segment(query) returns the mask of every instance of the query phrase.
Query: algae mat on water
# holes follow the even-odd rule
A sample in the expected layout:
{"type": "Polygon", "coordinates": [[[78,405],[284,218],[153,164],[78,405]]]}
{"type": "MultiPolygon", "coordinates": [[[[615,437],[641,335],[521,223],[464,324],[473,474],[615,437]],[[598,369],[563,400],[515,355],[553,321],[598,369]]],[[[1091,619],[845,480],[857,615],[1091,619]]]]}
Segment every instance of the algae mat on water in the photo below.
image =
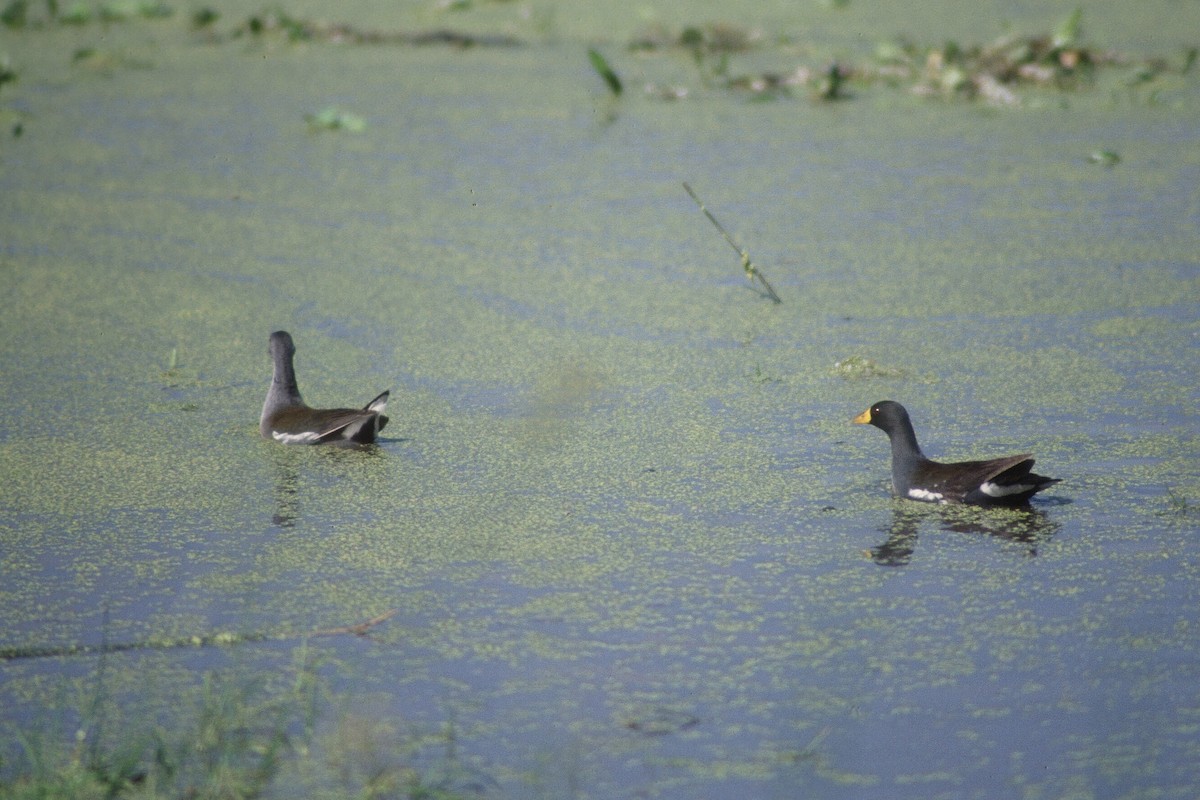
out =
{"type": "MultiPolygon", "coordinates": [[[[28,761],[62,746],[64,759],[119,749],[115,729],[147,734],[130,774],[155,769],[155,747],[226,701],[225,720],[266,707],[293,745],[274,767],[238,762],[268,796],[362,795],[381,774],[414,796],[673,797],[1190,796],[1200,779],[1195,537],[1200,501],[1200,440],[1196,429],[1198,90],[1180,52],[1146,52],[1147,26],[1180,31],[1189,8],[1152,4],[1127,22],[1115,11],[1087,11],[1088,53],[1133,53],[1099,65],[1090,84],[1017,86],[1022,103],[998,108],[958,91],[933,100],[850,69],[837,102],[797,89],[757,93],[734,79],[871,61],[870,48],[938,17],[933,3],[892,18],[851,3],[745,11],[738,26],[712,27],[727,12],[700,5],[626,15],[600,5],[469,3],[382,11],[346,5],[346,26],[298,27],[320,16],[298,2],[290,22],[223,4],[203,28],[178,17],[6,30],[0,48],[17,80],[1,83],[0,525],[4,651],[113,643],[170,644],[225,632],[236,647],[139,650],[3,662],[5,790],[29,779],[28,761]],[[1044,473],[1065,479],[1028,513],[912,508],[887,497],[887,442],[847,420],[887,396],[911,409],[930,455],[955,459],[1033,450],[1044,473]],[[266,336],[281,327],[295,335],[300,389],[315,406],[359,404],[391,387],[391,422],[379,447],[358,451],[282,447],[259,439],[255,424],[270,372],[266,336]],[[685,179],[768,277],[783,303],[763,299],[681,185],[685,179]],[[714,45],[740,30],[769,32],[721,57],[679,42],[714,45]],[[395,610],[365,636],[304,638],[395,610]],[[432,46],[366,32],[457,30],[432,46]],[[587,56],[600,51],[625,88],[614,98],[587,56]],[[667,47],[627,49],[651,28],[667,47]]],[[[1024,6],[1013,27],[1050,31],[1062,10],[1024,6]]],[[[943,37],[988,42],[999,34],[946,15],[943,37]]],[[[271,726],[251,729],[245,752],[276,754],[271,726]]],[[[180,768],[174,794],[196,789],[202,778],[180,768]]]]}

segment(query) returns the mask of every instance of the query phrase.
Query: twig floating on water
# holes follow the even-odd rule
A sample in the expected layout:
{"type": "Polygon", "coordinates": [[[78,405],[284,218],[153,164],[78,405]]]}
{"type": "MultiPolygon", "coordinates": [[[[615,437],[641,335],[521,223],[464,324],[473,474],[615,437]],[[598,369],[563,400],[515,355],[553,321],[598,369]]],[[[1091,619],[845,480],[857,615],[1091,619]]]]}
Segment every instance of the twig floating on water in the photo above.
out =
{"type": "Polygon", "coordinates": [[[227,646],[242,643],[349,634],[364,636],[373,628],[395,615],[397,610],[393,609],[356,624],[295,634],[269,634],[260,632],[240,633],[222,633],[198,635],[120,643],[110,643],[105,633],[100,645],[18,646],[0,648],[0,663],[11,660],[56,657],[62,657],[123,652],[138,650],[160,650],[193,647],[227,646]]]}
{"type": "Polygon", "coordinates": [[[399,609],[392,609],[370,619],[354,625],[344,626],[314,631],[311,635],[316,636],[351,634],[359,636],[365,636],[371,628],[389,619],[397,613],[399,609]]]}
{"type": "Polygon", "coordinates": [[[717,229],[723,237],[740,257],[742,266],[749,280],[753,283],[757,281],[763,288],[767,297],[777,304],[783,302],[761,271],[751,261],[748,253],[736,243],[714,216],[706,207],[687,182],[683,182],[683,187],[709,220],[717,229]]]}

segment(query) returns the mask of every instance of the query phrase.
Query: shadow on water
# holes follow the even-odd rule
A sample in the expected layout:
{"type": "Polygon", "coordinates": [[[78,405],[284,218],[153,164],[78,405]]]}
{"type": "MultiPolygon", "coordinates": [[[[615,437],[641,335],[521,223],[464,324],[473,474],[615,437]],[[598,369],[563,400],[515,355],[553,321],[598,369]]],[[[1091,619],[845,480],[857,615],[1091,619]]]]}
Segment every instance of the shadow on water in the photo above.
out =
{"type": "Polygon", "coordinates": [[[890,525],[881,529],[887,536],[885,542],[869,549],[872,561],[883,566],[903,566],[910,562],[917,545],[918,533],[922,524],[934,522],[947,532],[987,535],[1022,544],[1026,555],[1032,557],[1037,555],[1039,545],[1054,535],[1062,525],[1048,518],[1044,512],[1031,506],[1012,509],[987,509],[969,506],[929,506],[898,500],[894,506],[890,525]]]}

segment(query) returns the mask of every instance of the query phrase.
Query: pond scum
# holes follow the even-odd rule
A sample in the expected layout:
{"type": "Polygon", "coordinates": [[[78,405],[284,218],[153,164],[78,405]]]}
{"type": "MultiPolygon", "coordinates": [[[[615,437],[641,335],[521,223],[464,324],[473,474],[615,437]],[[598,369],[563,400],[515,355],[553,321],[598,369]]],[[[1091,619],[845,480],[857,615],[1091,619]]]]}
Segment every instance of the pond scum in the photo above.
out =
{"type": "MultiPolygon", "coordinates": [[[[294,649],[292,666],[260,680],[241,680],[213,672],[204,674],[190,707],[182,707],[173,730],[156,729],[132,738],[121,726],[105,687],[106,658],[118,650],[208,646],[231,648],[273,637],[219,635],[122,646],[60,648],[45,652],[8,647],[0,658],[94,658],[88,701],[74,713],[78,721],[71,733],[12,730],[14,746],[0,752],[0,798],[252,798],[292,779],[326,786],[325,797],[467,798],[485,795],[491,779],[457,761],[452,727],[430,734],[382,729],[347,717],[321,726],[322,688],[306,639],[294,649]],[[393,757],[382,766],[357,762],[358,754],[385,750],[393,757]],[[295,775],[318,769],[318,761],[329,771],[324,776],[295,775]]],[[[1048,34],[1003,37],[984,45],[950,42],[932,47],[903,40],[881,43],[870,58],[740,75],[733,66],[737,55],[774,48],[782,54],[793,43],[730,24],[689,25],[676,33],[656,28],[629,41],[624,52],[642,58],[685,56],[696,66],[696,79],[702,89],[743,93],[762,99],[785,99],[799,93],[821,103],[852,100],[854,87],[900,89],[924,97],[1020,106],[1020,91],[1030,86],[1068,93],[1089,87],[1102,68],[1127,69],[1129,87],[1151,91],[1164,75],[1190,75],[1198,50],[1190,47],[1177,58],[1135,57],[1086,45],[1082,40],[1082,12],[1076,9],[1048,34]]],[[[482,35],[449,29],[409,32],[367,30],[353,25],[302,20],[279,9],[254,14],[222,30],[219,12],[204,7],[191,13],[187,24],[208,43],[267,40],[367,46],[521,47],[530,43],[509,35],[482,35]]],[[[52,27],[127,23],[161,24],[178,16],[170,5],[148,0],[112,0],[103,3],[9,0],[0,10],[0,25],[30,35],[52,27]]],[[[315,128],[353,131],[365,124],[349,112],[309,114],[308,123],[315,128]]],[[[585,51],[594,69],[614,97],[623,95],[619,71],[595,49],[585,51]]],[[[842,377],[894,373],[862,357],[849,358],[835,365],[842,377]]],[[[777,303],[776,293],[693,193],[695,201],[741,257],[744,270],[777,303]]],[[[667,100],[686,99],[692,88],[645,86],[646,96],[667,100]]],[[[21,68],[0,52],[0,99],[21,68]]],[[[665,726],[687,727],[690,720],[656,719],[628,723],[653,731],[665,726]]],[[[1171,513],[1182,516],[1191,513],[1186,498],[1171,493],[1171,513]]],[[[309,634],[361,634],[360,625],[309,634]]],[[[1103,151],[1094,160],[1113,165],[1120,157],[1103,151]]],[[[19,121],[10,128],[15,137],[22,131],[19,121]]]]}

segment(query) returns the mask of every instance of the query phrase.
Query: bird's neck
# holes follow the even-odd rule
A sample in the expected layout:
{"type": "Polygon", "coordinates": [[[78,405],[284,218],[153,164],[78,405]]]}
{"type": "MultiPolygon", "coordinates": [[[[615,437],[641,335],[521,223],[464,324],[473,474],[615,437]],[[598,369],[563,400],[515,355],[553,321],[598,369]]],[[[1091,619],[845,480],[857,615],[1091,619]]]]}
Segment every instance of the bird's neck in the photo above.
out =
{"type": "Polygon", "coordinates": [[[924,455],[917,441],[912,424],[906,421],[891,437],[890,441],[894,460],[902,460],[914,457],[924,458],[924,455]]]}
{"type": "Polygon", "coordinates": [[[272,381],[269,391],[266,406],[271,409],[304,405],[300,394],[296,380],[293,363],[290,358],[281,358],[274,365],[272,381]]]}

